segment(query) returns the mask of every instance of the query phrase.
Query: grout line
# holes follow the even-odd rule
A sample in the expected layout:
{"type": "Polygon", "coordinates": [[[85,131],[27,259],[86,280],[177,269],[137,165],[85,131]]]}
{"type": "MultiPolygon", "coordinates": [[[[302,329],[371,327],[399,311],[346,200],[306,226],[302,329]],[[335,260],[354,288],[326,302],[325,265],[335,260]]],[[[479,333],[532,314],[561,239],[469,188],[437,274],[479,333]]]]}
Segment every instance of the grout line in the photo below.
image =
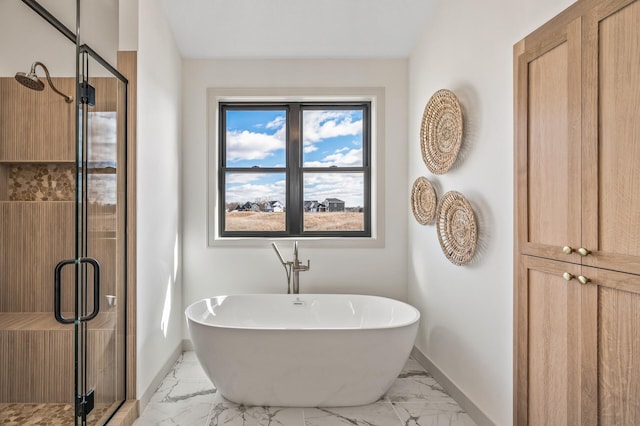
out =
{"type": "Polygon", "coordinates": [[[402,419],[398,413],[396,409],[395,404],[390,401],[389,402],[390,406],[391,405],[392,412],[393,411],[397,418],[400,426],[403,426],[402,419]]]}
{"type": "Polygon", "coordinates": [[[215,403],[215,401],[211,401],[206,421],[204,425],[205,426],[209,426],[211,420],[212,410],[213,412],[213,407],[215,403]]]}

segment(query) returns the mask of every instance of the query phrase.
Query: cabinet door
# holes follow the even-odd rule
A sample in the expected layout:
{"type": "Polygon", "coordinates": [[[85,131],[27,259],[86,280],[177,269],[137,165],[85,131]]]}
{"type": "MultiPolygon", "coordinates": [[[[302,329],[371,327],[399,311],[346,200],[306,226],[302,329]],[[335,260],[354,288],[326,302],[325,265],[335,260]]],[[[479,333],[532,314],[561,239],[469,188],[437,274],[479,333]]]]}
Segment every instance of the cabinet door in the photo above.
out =
{"type": "Polygon", "coordinates": [[[581,236],[580,179],[581,158],[580,137],[581,115],[580,109],[581,101],[581,18],[568,23],[552,21],[516,45],[514,55],[515,65],[515,131],[517,251],[521,253],[581,263],[578,254],[563,254],[563,247],[580,247],[581,236]]]}
{"type": "Polygon", "coordinates": [[[583,327],[582,285],[575,278],[580,275],[581,265],[560,262],[520,255],[518,262],[517,281],[515,291],[516,304],[515,319],[515,375],[516,385],[514,389],[515,411],[515,424],[520,425],[585,425],[594,424],[595,414],[593,407],[589,407],[584,394],[589,391],[583,375],[583,359],[585,335],[589,330],[583,327]]]}
{"type": "Polygon", "coordinates": [[[583,264],[640,274],[640,1],[609,1],[600,1],[585,19],[584,79],[583,182],[583,245],[592,252],[583,259],[583,264]]]}
{"type": "Polygon", "coordinates": [[[598,407],[598,424],[602,426],[615,425],[640,425],[640,276],[601,269],[583,267],[583,275],[590,280],[589,284],[584,286],[585,294],[585,303],[590,305],[588,317],[584,320],[597,328],[597,333],[591,333],[589,345],[597,345],[597,351],[585,362],[586,370],[592,376],[590,387],[597,386],[597,391],[591,395],[592,403],[598,407]]]}

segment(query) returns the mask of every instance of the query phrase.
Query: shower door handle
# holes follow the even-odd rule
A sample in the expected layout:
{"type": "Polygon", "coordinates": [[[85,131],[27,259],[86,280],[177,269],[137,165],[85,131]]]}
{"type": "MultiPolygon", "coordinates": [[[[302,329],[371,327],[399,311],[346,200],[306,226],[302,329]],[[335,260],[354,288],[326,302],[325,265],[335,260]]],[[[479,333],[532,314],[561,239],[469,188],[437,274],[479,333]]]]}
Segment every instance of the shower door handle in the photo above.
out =
{"type": "Polygon", "coordinates": [[[93,286],[94,286],[93,309],[91,314],[77,318],[79,322],[92,320],[94,318],[98,315],[100,306],[100,267],[98,261],[92,258],[84,257],[77,260],[71,259],[61,261],[56,265],[54,275],[54,314],[57,321],[63,324],[73,324],[76,320],[75,318],[67,318],[62,315],[61,308],[61,272],[64,267],[71,264],[76,264],[87,263],[92,265],[94,273],[93,286]]]}
{"type": "Polygon", "coordinates": [[[94,273],[93,284],[94,289],[93,294],[93,309],[92,313],[86,316],[82,316],[78,319],[81,321],[89,321],[93,319],[98,315],[100,307],[100,266],[97,260],[93,258],[88,257],[84,257],[77,260],[80,263],[87,263],[92,265],[94,273]]]}
{"type": "Polygon", "coordinates": [[[72,324],[76,321],[72,318],[67,318],[62,315],[61,308],[61,272],[63,268],[67,265],[74,264],[76,263],[75,259],[70,259],[61,261],[56,265],[54,275],[54,312],[55,318],[59,323],[66,324],[72,324]]]}

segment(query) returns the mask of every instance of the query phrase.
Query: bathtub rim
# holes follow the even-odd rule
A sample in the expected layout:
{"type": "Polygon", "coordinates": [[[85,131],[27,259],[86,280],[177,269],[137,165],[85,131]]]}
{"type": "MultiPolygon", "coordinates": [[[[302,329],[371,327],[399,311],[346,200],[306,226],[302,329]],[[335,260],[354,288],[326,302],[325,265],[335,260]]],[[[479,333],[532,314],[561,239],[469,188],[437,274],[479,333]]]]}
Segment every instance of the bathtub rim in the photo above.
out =
{"type": "Polygon", "coordinates": [[[379,330],[401,328],[411,326],[419,322],[421,317],[421,313],[416,307],[406,302],[382,296],[359,294],[325,293],[308,293],[296,295],[292,294],[272,293],[242,293],[238,294],[218,295],[200,299],[188,305],[184,311],[188,326],[190,321],[203,326],[221,329],[238,330],[279,331],[285,331],[292,332],[296,331],[315,332],[332,331],[330,332],[379,330]],[[233,326],[212,324],[198,320],[189,315],[189,312],[194,306],[207,300],[221,297],[246,296],[278,296],[284,296],[296,297],[309,296],[341,296],[345,297],[353,296],[380,299],[388,300],[392,302],[401,304],[413,311],[415,315],[413,319],[406,321],[384,326],[356,327],[266,327],[262,328],[253,326],[233,326]]]}

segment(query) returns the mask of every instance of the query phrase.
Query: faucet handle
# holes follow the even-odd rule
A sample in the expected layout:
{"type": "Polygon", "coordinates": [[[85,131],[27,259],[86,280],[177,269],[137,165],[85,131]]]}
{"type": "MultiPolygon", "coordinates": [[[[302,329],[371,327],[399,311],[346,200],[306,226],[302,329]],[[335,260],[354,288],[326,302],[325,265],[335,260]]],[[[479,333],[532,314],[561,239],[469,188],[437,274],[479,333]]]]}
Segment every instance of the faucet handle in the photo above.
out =
{"type": "Polygon", "coordinates": [[[310,260],[307,260],[307,265],[302,264],[301,263],[299,267],[301,271],[308,271],[310,268],[310,260]]]}

